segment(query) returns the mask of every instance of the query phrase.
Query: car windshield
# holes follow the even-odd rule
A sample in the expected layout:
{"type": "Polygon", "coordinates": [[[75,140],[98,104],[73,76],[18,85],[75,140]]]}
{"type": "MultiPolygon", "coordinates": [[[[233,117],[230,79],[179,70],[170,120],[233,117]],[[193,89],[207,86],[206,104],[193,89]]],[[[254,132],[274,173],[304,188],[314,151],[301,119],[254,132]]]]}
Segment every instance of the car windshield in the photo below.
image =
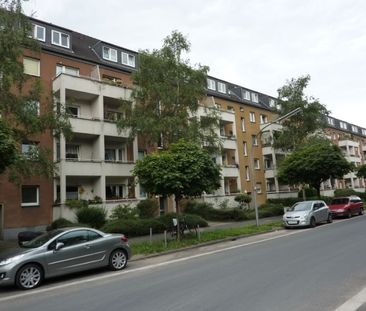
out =
{"type": "Polygon", "coordinates": [[[336,198],[332,200],[331,203],[333,205],[343,204],[347,204],[349,200],[348,198],[336,198]]]}
{"type": "Polygon", "coordinates": [[[289,211],[306,211],[311,210],[312,204],[312,202],[299,202],[297,203],[290,208],[289,211]]]}
{"type": "Polygon", "coordinates": [[[45,233],[37,237],[30,241],[24,242],[23,243],[21,246],[25,248],[36,248],[42,246],[54,237],[64,231],[60,230],[54,230],[45,233]]]}

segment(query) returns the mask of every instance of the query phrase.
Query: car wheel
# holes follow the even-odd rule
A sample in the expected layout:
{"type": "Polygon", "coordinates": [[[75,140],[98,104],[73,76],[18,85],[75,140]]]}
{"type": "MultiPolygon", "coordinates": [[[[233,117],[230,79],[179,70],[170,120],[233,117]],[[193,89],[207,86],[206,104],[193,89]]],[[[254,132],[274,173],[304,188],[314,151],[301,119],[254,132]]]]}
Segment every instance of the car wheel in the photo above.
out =
{"type": "Polygon", "coordinates": [[[347,214],[348,219],[349,218],[352,218],[352,213],[350,209],[347,214]]]}
{"type": "Polygon", "coordinates": [[[332,223],[333,221],[333,220],[332,216],[329,212],[327,220],[328,223],[332,223]]]}
{"type": "Polygon", "coordinates": [[[364,209],[362,207],[359,212],[359,215],[363,215],[364,213],[364,209]]]}
{"type": "Polygon", "coordinates": [[[314,217],[313,216],[310,220],[310,227],[312,228],[316,227],[316,221],[314,217]]]}
{"type": "Polygon", "coordinates": [[[117,249],[112,252],[109,259],[109,267],[110,269],[115,271],[124,269],[127,265],[127,254],[124,250],[120,249],[117,249]]]}
{"type": "Polygon", "coordinates": [[[41,267],[39,265],[35,264],[26,264],[17,271],[15,283],[18,288],[25,290],[31,289],[35,288],[40,285],[43,279],[43,271],[41,267]]]}

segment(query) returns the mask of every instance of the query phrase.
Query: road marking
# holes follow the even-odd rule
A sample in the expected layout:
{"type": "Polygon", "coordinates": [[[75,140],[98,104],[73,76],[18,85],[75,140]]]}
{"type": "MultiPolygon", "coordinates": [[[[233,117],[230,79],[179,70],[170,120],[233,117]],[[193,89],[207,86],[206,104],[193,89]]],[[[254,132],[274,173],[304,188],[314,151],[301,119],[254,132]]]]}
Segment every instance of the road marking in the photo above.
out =
{"type": "MultiPolygon", "coordinates": [[[[287,232],[278,236],[268,238],[246,243],[244,243],[220,249],[198,254],[180,258],[174,259],[164,262],[149,265],[142,267],[127,270],[123,270],[118,272],[112,272],[108,274],[100,276],[93,277],[71,282],[64,284],[57,285],[50,287],[32,290],[24,293],[15,294],[7,297],[0,298],[0,302],[8,301],[10,300],[22,298],[39,294],[56,290],[66,288],[71,286],[83,284],[93,282],[110,278],[114,278],[118,276],[147,270],[169,265],[180,262],[188,261],[189,260],[219,253],[239,248],[253,245],[266,242],[277,239],[289,236],[306,232],[310,232],[314,230],[324,228],[323,226],[321,227],[308,229],[291,232],[287,232]]],[[[343,220],[332,223],[334,224],[340,223],[346,220],[343,220]]],[[[348,311],[348,309],[345,309],[341,311],[348,311]]]]}
{"type": "Polygon", "coordinates": [[[365,303],[366,303],[366,287],[365,287],[357,294],[348,300],[336,309],[333,311],[354,311],[356,310],[365,303]]]}

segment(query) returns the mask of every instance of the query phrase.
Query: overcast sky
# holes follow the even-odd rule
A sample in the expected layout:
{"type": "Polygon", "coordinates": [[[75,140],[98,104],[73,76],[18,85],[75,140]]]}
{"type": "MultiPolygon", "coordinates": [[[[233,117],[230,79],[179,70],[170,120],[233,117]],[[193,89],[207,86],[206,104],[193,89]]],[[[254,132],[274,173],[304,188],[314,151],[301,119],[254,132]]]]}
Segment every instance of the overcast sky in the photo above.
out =
{"type": "Polygon", "coordinates": [[[23,5],[27,14],[33,13],[34,17],[53,23],[132,50],[160,48],[164,37],[170,34],[172,30],[177,30],[186,35],[191,43],[190,59],[192,64],[199,63],[210,66],[210,75],[250,88],[269,95],[276,96],[278,88],[286,83],[289,78],[310,74],[311,81],[306,93],[315,97],[330,110],[333,116],[362,127],[366,128],[366,0],[187,0],[102,0],[29,0],[23,5]]]}

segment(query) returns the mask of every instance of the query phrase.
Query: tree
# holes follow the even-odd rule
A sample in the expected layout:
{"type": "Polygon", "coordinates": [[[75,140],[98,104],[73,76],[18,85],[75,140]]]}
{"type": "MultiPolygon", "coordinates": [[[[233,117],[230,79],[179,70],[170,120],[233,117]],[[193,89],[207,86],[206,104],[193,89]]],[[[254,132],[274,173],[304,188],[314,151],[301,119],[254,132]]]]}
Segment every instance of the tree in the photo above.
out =
{"type": "Polygon", "coordinates": [[[250,203],[252,199],[251,196],[245,193],[242,193],[240,194],[236,196],[235,196],[234,200],[239,203],[239,207],[242,209],[245,205],[250,203]]]}
{"type": "MultiPolygon", "coordinates": [[[[133,173],[137,178],[140,185],[148,192],[155,195],[170,196],[174,195],[177,214],[180,215],[180,202],[182,198],[201,195],[203,191],[210,192],[220,187],[220,167],[212,160],[210,155],[206,150],[202,149],[199,145],[182,140],[177,143],[171,144],[169,149],[149,154],[142,159],[137,161],[133,173]]],[[[178,235],[179,233],[179,221],[178,223],[178,235]]]]}
{"type": "Polygon", "coordinates": [[[0,0],[0,113],[1,117],[0,136],[1,149],[0,154],[0,173],[8,169],[10,180],[19,182],[24,177],[35,175],[41,175],[52,176],[54,166],[52,162],[51,150],[34,142],[42,134],[51,135],[53,131],[56,135],[61,132],[67,135],[70,133],[70,126],[66,114],[62,112],[54,112],[52,98],[52,93],[47,100],[42,92],[42,85],[40,80],[24,74],[22,56],[25,49],[36,55],[39,51],[39,47],[36,41],[30,37],[32,29],[28,18],[22,14],[21,0],[0,0]],[[20,147],[24,141],[31,142],[31,147],[25,154],[20,147]],[[41,114],[39,112],[39,104],[42,100],[41,114]]]}
{"type": "Polygon", "coordinates": [[[351,171],[353,167],[344,157],[340,149],[335,145],[326,139],[317,138],[309,141],[285,158],[280,165],[278,175],[279,179],[283,182],[294,185],[302,183],[308,184],[317,190],[318,197],[320,197],[320,184],[330,178],[341,178],[346,174],[351,171]]]}
{"type": "Polygon", "coordinates": [[[360,166],[357,169],[357,177],[362,178],[366,178],[366,164],[364,164],[360,166]]]}
{"type": "Polygon", "coordinates": [[[177,142],[182,138],[202,145],[204,143],[206,147],[214,148],[219,145],[219,138],[216,133],[219,126],[218,112],[213,110],[207,114],[205,118],[200,118],[197,114],[199,102],[206,94],[206,87],[208,67],[199,65],[195,69],[190,65],[188,60],[182,59],[182,54],[190,51],[190,44],[181,33],[174,31],[165,40],[162,48],[151,52],[147,50],[139,51],[138,69],[132,76],[134,84],[138,86],[132,91],[132,97],[136,102],[135,106],[127,102],[121,102],[121,108],[125,113],[126,117],[120,120],[118,124],[121,129],[129,129],[131,138],[140,135],[144,140],[147,146],[158,146],[166,150],[171,143],[177,142]]]}
{"type": "Polygon", "coordinates": [[[287,119],[283,123],[283,131],[276,133],[275,138],[274,147],[286,150],[292,150],[300,144],[304,143],[309,136],[326,127],[326,116],[329,112],[324,105],[320,104],[319,100],[312,97],[308,97],[304,95],[304,89],[308,86],[310,79],[310,75],[300,77],[297,79],[292,78],[286,85],[278,89],[278,112],[280,116],[284,115],[297,108],[301,108],[302,112],[287,119]]]}

